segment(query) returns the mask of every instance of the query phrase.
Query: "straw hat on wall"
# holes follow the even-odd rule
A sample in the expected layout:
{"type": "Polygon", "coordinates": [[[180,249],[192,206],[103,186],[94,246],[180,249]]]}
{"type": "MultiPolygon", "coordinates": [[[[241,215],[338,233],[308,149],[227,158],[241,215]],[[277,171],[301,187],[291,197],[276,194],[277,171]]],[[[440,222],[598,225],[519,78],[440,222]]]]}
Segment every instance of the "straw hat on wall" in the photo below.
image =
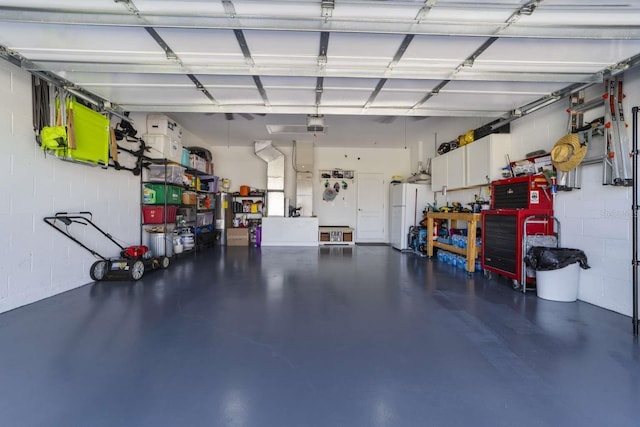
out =
{"type": "Polygon", "coordinates": [[[551,151],[551,157],[554,167],[558,170],[566,172],[573,170],[583,161],[587,151],[587,144],[580,144],[579,138],[577,134],[567,134],[557,141],[551,151]]]}

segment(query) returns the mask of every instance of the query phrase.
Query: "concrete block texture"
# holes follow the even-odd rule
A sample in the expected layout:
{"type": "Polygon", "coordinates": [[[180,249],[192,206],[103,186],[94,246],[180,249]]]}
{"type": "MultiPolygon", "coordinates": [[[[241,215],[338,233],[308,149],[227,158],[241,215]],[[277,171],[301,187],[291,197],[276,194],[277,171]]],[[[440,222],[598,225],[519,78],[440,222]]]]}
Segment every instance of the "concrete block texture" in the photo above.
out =
{"type": "MultiPolygon", "coordinates": [[[[5,236],[4,261],[0,270],[0,313],[86,284],[90,282],[89,267],[95,259],[91,254],[44,223],[43,218],[59,211],[91,211],[102,228],[123,238],[139,235],[139,178],[128,172],[120,172],[66,162],[42,152],[34,139],[31,115],[31,78],[29,74],[3,61],[0,65],[0,92],[3,96],[3,104],[0,108],[0,131],[3,138],[3,148],[0,152],[0,164],[5,172],[2,186],[5,196],[0,206],[0,234],[5,236]]],[[[108,256],[117,256],[118,248],[101,235],[80,228],[72,230],[90,247],[103,252],[108,256]]],[[[138,244],[136,236],[130,244],[138,244]]]]}

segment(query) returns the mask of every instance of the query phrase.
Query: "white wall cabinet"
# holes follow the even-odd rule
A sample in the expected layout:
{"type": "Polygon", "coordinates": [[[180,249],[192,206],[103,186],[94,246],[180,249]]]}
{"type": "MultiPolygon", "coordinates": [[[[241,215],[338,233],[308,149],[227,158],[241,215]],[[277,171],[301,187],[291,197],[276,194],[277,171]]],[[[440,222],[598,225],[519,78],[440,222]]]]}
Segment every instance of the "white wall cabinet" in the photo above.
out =
{"type": "Polygon", "coordinates": [[[447,189],[458,189],[466,187],[466,162],[467,158],[466,154],[467,148],[468,147],[464,146],[447,153],[447,189]]]}
{"type": "Polygon", "coordinates": [[[452,190],[487,185],[492,181],[502,178],[502,169],[507,163],[506,154],[511,155],[511,140],[509,134],[491,134],[474,142],[458,148],[431,160],[432,184],[432,191],[442,191],[443,185],[452,190]]]}
{"type": "Polygon", "coordinates": [[[460,147],[440,156],[436,157],[431,160],[432,183],[432,191],[442,191],[442,187],[446,186],[448,190],[464,188],[466,185],[466,147],[460,147]]]}
{"type": "Polygon", "coordinates": [[[447,159],[446,154],[435,157],[431,159],[431,184],[433,192],[441,191],[442,187],[447,185],[447,159]]]}
{"type": "Polygon", "coordinates": [[[501,171],[503,167],[507,165],[506,155],[511,155],[511,140],[509,134],[491,134],[465,146],[466,150],[466,180],[465,187],[488,185],[491,181],[502,178],[501,171]]]}

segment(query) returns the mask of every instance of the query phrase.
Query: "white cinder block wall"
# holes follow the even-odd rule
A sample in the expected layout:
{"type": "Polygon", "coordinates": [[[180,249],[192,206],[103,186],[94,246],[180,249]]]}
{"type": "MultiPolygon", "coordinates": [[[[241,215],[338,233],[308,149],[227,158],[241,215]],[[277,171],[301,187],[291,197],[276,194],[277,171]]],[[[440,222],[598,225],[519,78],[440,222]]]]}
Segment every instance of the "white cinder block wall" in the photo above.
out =
{"type": "MultiPolygon", "coordinates": [[[[33,133],[30,75],[4,61],[0,61],[0,95],[3,101],[0,105],[0,136],[2,143],[0,154],[2,201],[0,205],[0,233],[2,240],[0,247],[0,313],[80,286],[90,282],[89,269],[95,258],[89,253],[44,223],[42,218],[58,211],[92,211],[97,224],[128,244],[136,244],[139,233],[139,179],[128,172],[120,172],[66,162],[51,156],[46,157],[36,144],[33,133]]],[[[108,256],[118,255],[118,248],[108,240],[78,226],[77,236],[86,239],[87,245],[108,256]]]]}
{"type": "MultiPolygon", "coordinates": [[[[592,269],[581,271],[579,299],[630,316],[632,309],[632,244],[631,239],[632,189],[602,185],[602,164],[582,166],[581,189],[568,192],[558,192],[555,203],[555,214],[561,222],[561,243],[563,247],[577,248],[585,251],[592,269]]],[[[568,119],[566,111],[568,101],[564,100],[512,123],[512,141],[515,158],[522,158],[524,154],[541,148],[549,150],[567,131],[568,119]]],[[[640,73],[638,69],[625,73],[625,90],[627,97],[624,102],[627,120],[631,121],[631,107],[640,104],[640,73]]],[[[587,99],[602,95],[603,86],[592,87],[587,93],[587,99]]],[[[627,133],[631,141],[631,127],[627,133]]],[[[584,117],[588,120],[598,116],[584,117]]]]}

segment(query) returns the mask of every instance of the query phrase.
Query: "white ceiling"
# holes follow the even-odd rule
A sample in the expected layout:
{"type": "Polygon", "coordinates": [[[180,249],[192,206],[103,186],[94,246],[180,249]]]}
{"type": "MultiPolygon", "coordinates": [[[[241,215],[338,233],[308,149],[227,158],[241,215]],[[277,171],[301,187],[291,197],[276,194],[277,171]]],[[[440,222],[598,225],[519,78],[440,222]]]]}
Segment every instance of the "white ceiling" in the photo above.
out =
{"type": "Polygon", "coordinates": [[[335,115],[356,116],[477,117],[488,122],[550,98],[567,96],[567,89],[602,81],[608,73],[617,73],[640,62],[640,2],[633,0],[304,0],[196,0],[180,1],[158,0],[0,0],[0,55],[26,69],[51,73],[63,79],[64,84],[111,103],[116,110],[139,112],[163,112],[172,116],[201,137],[209,130],[205,125],[186,126],[214,112],[252,126],[268,124],[269,119],[247,120],[257,114],[278,117],[295,114],[297,124],[303,125],[306,114],[335,115]]]}

